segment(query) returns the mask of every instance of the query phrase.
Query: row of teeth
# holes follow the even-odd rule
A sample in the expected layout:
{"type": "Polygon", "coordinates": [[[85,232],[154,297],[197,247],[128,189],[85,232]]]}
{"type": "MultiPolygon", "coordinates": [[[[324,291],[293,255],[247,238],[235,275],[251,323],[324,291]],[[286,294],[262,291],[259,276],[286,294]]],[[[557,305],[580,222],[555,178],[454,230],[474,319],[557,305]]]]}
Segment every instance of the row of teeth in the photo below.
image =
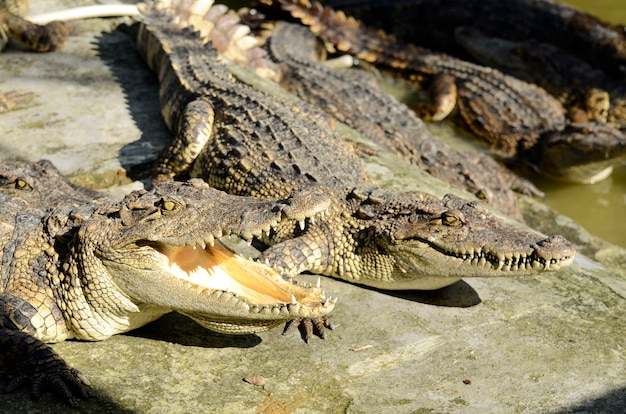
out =
{"type": "Polygon", "coordinates": [[[531,267],[539,261],[538,258],[529,256],[515,256],[511,258],[502,258],[489,253],[480,252],[472,254],[465,253],[460,253],[452,254],[456,257],[465,260],[469,260],[476,264],[485,264],[489,263],[495,266],[497,265],[497,269],[510,268],[517,266],[518,269],[521,268],[531,267]]]}
{"type": "Polygon", "coordinates": [[[473,264],[484,265],[488,263],[492,264],[496,270],[513,270],[514,268],[521,269],[531,268],[538,264],[542,264],[546,269],[557,264],[562,260],[558,259],[552,259],[548,260],[537,257],[525,256],[515,256],[511,258],[501,258],[489,253],[480,252],[473,254],[454,253],[453,256],[465,260],[470,260],[473,264]]]}
{"type": "MultiPolygon", "coordinates": [[[[250,313],[272,315],[280,315],[280,314],[293,316],[297,314],[301,307],[301,304],[297,303],[273,305],[270,306],[256,305],[250,307],[249,310],[250,313]]],[[[325,309],[332,307],[336,304],[336,299],[327,299],[322,307],[325,309]]]]}
{"type": "MultiPolygon", "coordinates": [[[[297,316],[299,315],[298,311],[302,308],[302,304],[298,303],[292,294],[292,303],[285,303],[273,305],[249,305],[244,301],[240,301],[239,295],[231,292],[215,290],[210,293],[210,295],[224,303],[231,302],[235,303],[240,302],[237,306],[245,306],[250,313],[270,315],[282,315],[297,316]]],[[[325,311],[333,308],[338,301],[338,297],[334,298],[331,297],[326,299],[321,308],[313,308],[321,311],[325,311]]]]}
{"type": "MultiPolygon", "coordinates": [[[[266,313],[271,312],[277,313],[274,309],[278,308],[282,309],[283,307],[292,305],[297,306],[301,305],[297,300],[293,294],[291,296],[291,303],[285,303],[274,305],[251,305],[250,310],[259,313],[263,309],[267,309],[266,313]]],[[[212,293],[213,296],[218,296],[219,294],[219,299],[225,302],[232,299],[236,299],[239,300],[240,298],[239,294],[233,292],[228,289],[225,291],[221,291],[217,290],[212,293]]],[[[322,299],[326,298],[322,306],[322,307],[326,308],[332,305],[333,306],[338,302],[339,298],[338,297],[332,298],[334,297],[325,298],[325,294],[322,292],[322,299]]]]}
{"type": "MultiPolygon", "coordinates": [[[[330,212],[328,207],[327,209],[323,210],[308,218],[310,222],[310,224],[315,225],[316,221],[316,216],[319,215],[321,220],[324,220],[326,214],[330,212]]],[[[300,229],[303,231],[306,227],[306,219],[302,219],[298,221],[300,229]]]]}
{"type": "MultiPolygon", "coordinates": [[[[242,239],[249,245],[251,244],[254,237],[262,239],[269,236],[271,232],[276,230],[278,222],[263,227],[259,230],[251,233],[235,234],[231,234],[225,233],[218,236],[213,235],[209,235],[207,239],[197,241],[191,246],[195,249],[199,247],[205,250],[207,244],[214,248],[216,238],[236,236],[242,239]]],[[[300,230],[303,231],[306,229],[306,219],[300,219],[298,223],[300,230]]],[[[320,216],[322,220],[323,220],[328,210],[315,214],[320,216]]],[[[308,217],[310,224],[315,225],[315,216],[308,217]]]]}
{"type": "MultiPolygon", "coordinates": [[[[198,240],[190,246],[195,249],[199,247],[205,250],[208,243],[211,247],[215,246],[215,239],[223,237],[238,237],[250,245],[254,237],[262,238],[269,236],[272,231],[276,232],[276,224],[263,227],[260,231],[256,231],[251,233],[235,234],[228,234],[228,233],[217,236],[210,234],[205,240],[198,240]]],[[[306,229],[306,219],[297,221],[301,231],[302,230],[306,229]]],[[[311,224],[315,224],[315,219],[312,215],[309,219],[311,224]]],[[[323,218],[323,212],[321,214],[323,218]]]]}

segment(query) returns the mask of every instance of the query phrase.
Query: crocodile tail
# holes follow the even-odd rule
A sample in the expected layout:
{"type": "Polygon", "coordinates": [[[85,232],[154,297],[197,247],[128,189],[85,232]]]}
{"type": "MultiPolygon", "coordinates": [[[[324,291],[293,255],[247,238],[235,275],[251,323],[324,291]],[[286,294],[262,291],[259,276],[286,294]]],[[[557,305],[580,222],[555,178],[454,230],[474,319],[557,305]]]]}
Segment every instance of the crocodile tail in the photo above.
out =
{"type": "Polygon", "coordinates": [[[339,51],[344,52],[371,63],[378,63],[380,57],[385,55],[385,51],[396,43],[396,38],[382,31],[366,26],[360,21],[351,16],[347,16],[343,11],[338,11],[329,6],[325,6],[317,1],[301,0],[261,0],[261,4],[274,5],[291,14],[291,16],[310,28],[310,30],[326,41],[334,45],[339,51]]]}
{"type": "Polygon", "coordinates": [[[250,35],[250,30],[248,26],[242,24],[237,13],[222,4],[214,4],[214,0],[156,0],[148,1],[138,7],[140,12],[149,18],[154,18],[167,21],[174,24],[182,29],[190,29],[196,32],[198,36],[203,43],[211,42],[221,55],[249,69],[266,78],[277,79],[279,71],[276,66],[270,59],[254,37],[250,35]]]}

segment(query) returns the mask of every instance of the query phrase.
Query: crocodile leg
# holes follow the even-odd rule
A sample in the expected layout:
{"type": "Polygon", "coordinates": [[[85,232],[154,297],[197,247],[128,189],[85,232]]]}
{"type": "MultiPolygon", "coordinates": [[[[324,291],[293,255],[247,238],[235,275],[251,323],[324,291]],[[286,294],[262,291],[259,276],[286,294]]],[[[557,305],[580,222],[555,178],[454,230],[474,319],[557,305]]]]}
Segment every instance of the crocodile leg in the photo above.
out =
{"type": "Polygon", "coordinates": [[[0,26],[5,26],[11,36],[27,47],[37,52],[47,52],[59,50],[65,45],[69,34],[68,26],[64,22],[58,21],[54,21],[44,25],[38,25],[6,11],[0,12],[0,26]]]}
{"type": "Polygon", "coordinates": [[[51,347],[27,333],[10,330],[0,329],[0,367],[10,373],[20,372],[9,383],[5,391],[12,392],[29,383],[31,384],[31,395],[34,400],[39,399],[44,387],[49,387],[63,400],[72,407],[76,405],[75,396],[81,398],[88,398],[88,393],[84,390],[83,385],[89,385],[89,381],[77,370],[69,366],[51,347]]]}
{"type": "MultiPolygon", "coordinates": [[[[268,264],[286,277],[291,277],[306,271],[312,271],[319,274],[319,269],[330,267],[330,252],[326,246],[318,242],[327,238],[324,233],[322,228],[311,223],[307,228],[306,233],[302,234],[297,237],[279,243],[265,250],[258,260],[268,264]]],[[[283,335],[288,335],[298,330],[303,340],[308,344],[314,334],[322,339],[326,339],[326,329],[334,330],[334,323],[329,315],[317,318],[297,318],[286,323],[283,335]]]]}
{"type": "Polygon", "coordinates": [[[39,329],[37,322],[43,319],[31,303],[16,296],[3,293],[0,297],[0,371],[7,373],[14,376],[6,388],[6,392],[12,392],[30,383],[31,389],[31,395],[34,400],[39,398],[44,388],[49,387],[62,399],[72,406],[76,404],[74,397],[85,398],[89,397],[82,385],[89,385],[89,381],[77,370],[71,367],[49,346],[42,341],[34,337],[39,329]]]}
{"type": "Polygon", "coordinates": [[[452,112],[456,105],[457,93],[457,88],[454,77],[444,73],[441,73],[433,77],[428,89],[428,94],[429,100],[425,103],[419,103],[414,107],[417,113],[423,120],[437,121],[441,121],[447,117],[452,112]]]}
{"type": "MultiPolygon", "coordinates": [[[[179,132],[172,142],[161,154],[155,165],[154,169],[153,182],[160,182],[172,180],[174,177],[183,175],[187,173],[202,150],[211,137],[215,115],[212,105],[207,101],[202,99],[198,99],[188,103],[180,117],[179,124],[176,129],[179,132]]],[[[179,102],[171,102],[171,104],[176,104],[179,102]]]]}
{"type": "Polygon", "coordinates": [[[295,237],[287,239],[268,248],[259,256],[258,260],[264,262],[285,276],[292,277],[304,272],[309,271],[313,273],[325,273],[323,271],[332,267],[331,258],[332,254],[329,249],[329,245],[325,243],[320,243],[321,240],[332,240],[332,237],[328,237],[320,226],[316,225],[309,225],[305,231],[295,237]]]}

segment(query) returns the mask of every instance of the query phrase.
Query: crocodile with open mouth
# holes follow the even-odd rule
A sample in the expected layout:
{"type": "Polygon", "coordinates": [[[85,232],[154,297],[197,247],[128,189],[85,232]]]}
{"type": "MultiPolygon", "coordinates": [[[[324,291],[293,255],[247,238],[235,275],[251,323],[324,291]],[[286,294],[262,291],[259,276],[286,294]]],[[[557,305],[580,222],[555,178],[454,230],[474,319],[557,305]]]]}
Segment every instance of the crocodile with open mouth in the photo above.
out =
{"type": "Polygon", "coordinates": [[[11,391],[30,383],[35,399],[46,386],[71,405],[86,394],[82,385],[88,382],[80,372],[70,366],[46,344],[73,338],[94,341],[137,328],[172,311],[186,315],[209,329],[230,334],[242,334],[260,332],[294,319],[324,317],[334,308],[335,300],[326,298],[319,287],[306,287],[280,275],[268,266],[233,253],[218,240],[222,236],[235,235],[247,240],[270,232],[284,220],[305,224],[329,208],[329,200],[318,188],[304,189],[283,200],[234,196],[215,190],[199,179],[157,185],[150,191],[135,191],[118,202],[101,199],[79,189],[68,189],[67,202],[55,196],[45,201],[37,195],[57,177],[61,188],[68,183],[54,170],[47,170],[44,178],[35,175],[48,162],[23,165],[11,175],[6,171],[19,162],[0,165],[0,282],[0,371],[13,376],[6,390],[11,391]]]}
{"type": "Polygon", "coordinates": [[[142,24],[138,36],[138,51],[159,77],[162,116],[175,137],[155,165],[155,183],[189,175],[203,178],[212,186],[234,194],[279,198],[294,191],[322,185],[332,202],[327,214],[305,228],[296,225],[280,226],[262,240],[272,245],[259,257],[282,274],[292,275],[307,271],[384,289],[434,289],[454,283],[463,277],[518,276],[562,268],[572,263],[575,247],[561,236],[548,237],[516,227],[490,214],[481,202],[469,202],[450,194],[441,199],[422,192],[401,193],[378,188],[367,178],[353,147],[334,128],[327,115],[319,108],[293,98],[270,96],[236,80],[213,45],[202,41],[203,15],[212,5],[212,1],[195,0],[192,8],[186,1],[162,0],[140,6],[142,24]],[[193,19],[183,18],[190,9],[197,12],[193,19]]]}

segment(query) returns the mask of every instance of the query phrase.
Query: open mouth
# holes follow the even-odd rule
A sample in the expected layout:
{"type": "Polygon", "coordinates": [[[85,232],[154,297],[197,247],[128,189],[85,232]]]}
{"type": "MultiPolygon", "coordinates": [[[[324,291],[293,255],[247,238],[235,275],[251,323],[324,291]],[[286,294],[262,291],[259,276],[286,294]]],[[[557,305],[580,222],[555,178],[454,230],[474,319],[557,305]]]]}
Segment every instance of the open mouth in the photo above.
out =
{"type": "Polygon", "coordinates": [[[160,245],[158,249],[165,255],[165,265],[170,273],[176,277],[190,282],[202,288],[230,292],[251,305],[265,305],[296,304],[310,306],[317,306],[330,307],[335,303],[332,299],[326,297],[319,287],[319,280],[317,287],[307,287],[285,279],[270,267],[264,264],[247,259],[231,251],[217,240],[210,245],[182,246],[160,245]]]}

